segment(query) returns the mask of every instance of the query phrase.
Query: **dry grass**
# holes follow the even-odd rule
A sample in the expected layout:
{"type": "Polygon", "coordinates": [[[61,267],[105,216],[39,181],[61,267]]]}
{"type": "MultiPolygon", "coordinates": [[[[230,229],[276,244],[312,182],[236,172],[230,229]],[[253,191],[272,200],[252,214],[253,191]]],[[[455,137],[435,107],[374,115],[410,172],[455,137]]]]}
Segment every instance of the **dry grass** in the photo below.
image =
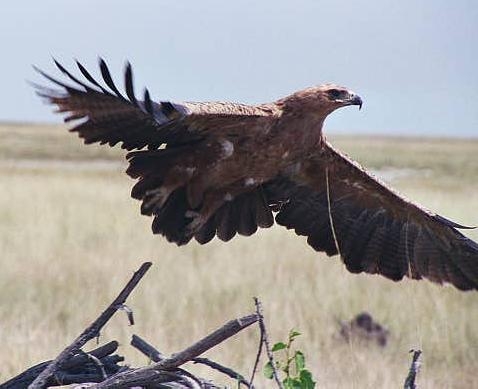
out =
{"type": "MultiPolygon", "coordinates": [[[[139,204],[128,197],[132,182],[122,172],[124,164],[99,162],[97,158],[113,160],[122,152],[83,146],[59,127],[3,126],[0,130],[0,249],[2,255],[2,270],[0,276],[0,335],[2,346],[0,353],[1,381],[35,363],[53,356],[84,327],[113,297],[143,260],[152,260],[155,265],[128,302],[135,311],[137,326],[129,327],[125,318],[120,315],[112,320],[103,333],[104,340],[117,339],[124,345],[121,350],[134,364],[145,364],[147,360],[126,346],[132,333],[136,332],[157,345],[165,352],[173,352],[192,342],[229,319],[253,310],[252,296],[259,295],[264,305],[273,340],[282,340],[293,326],[304,334],[298,341],[321,388],[390,388],[402,385],[409,364],[409,348],[423,348],[424,365],[420,378],[421,388],[476,388],[476,366],[478,362],[477,293],[461,293],[450,287],[441,287],[425,282],[406,281],[395,283],[373,276],[348,274],[337,259],[328,259],[312,251],[301,238],[279,228],[263,231],[250,238],[237,238],[227,244],[216,241],[206,246],[192,244],[180,249],[150,234],[150,219],[138,215],[139,204]],[[333,337],[337,330],[336,319],[347,319],[365,309],[392,331],[390,345],[384,349],[340,342],[333,337]]],[[[478,205],[478,141],[456,141],[341,137],[331,141],[372,168],[409,168],[408,176],[393,180],[393,184],[414,199],[462,223],[476,224],[478,205]]],[[[257,345],[257,330],[248,330],[208,354],[212,357],[245,372],[251,369],[257,345]]],[[[477,231],[469,233],[476,239],[477,231]]]]}

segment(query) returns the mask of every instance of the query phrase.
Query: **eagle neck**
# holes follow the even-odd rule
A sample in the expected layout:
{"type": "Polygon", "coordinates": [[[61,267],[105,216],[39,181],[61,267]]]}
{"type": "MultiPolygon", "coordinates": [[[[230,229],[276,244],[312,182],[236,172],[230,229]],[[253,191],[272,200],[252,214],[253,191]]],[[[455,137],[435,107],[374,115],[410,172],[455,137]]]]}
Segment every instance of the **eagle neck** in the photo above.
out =
{"type": "Polygon", "coordinates": [[[284,135],[287,134],[286,136],[290,145],[293,145],[303,152],[306,150],[315,150],[323,144],[322,127],[323,129],[324,118],[319,115],[311,114],[310,112],[298,111],[293,112],[287,112],[281,117],[283,131],[285,129],[284,135]]]}

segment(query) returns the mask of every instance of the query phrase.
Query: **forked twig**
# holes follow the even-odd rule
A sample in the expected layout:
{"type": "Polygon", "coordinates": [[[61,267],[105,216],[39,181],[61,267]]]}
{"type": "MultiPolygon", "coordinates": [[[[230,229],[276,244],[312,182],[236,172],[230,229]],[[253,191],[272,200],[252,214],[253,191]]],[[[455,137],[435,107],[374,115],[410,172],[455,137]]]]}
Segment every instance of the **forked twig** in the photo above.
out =
{"type": "Polygon", "coordinates": [[[28,389],[43,389],[46,385],[49,377],[53,375],[58,368],[66,361],[79,351],[84,344],[98,336],[102,328],[114,314],[124,303],[130,294],[151,266],[152,262],[144,262],[141,266],[133,275],[131,279],[115,299],[95,321],[89,326],[67,347],[44,369],[28,387],[28,389]]]}
{"type": "MultiPolygon", "coordinates": [[[[255,377],[262,353],[264,341],[264,336],[262,331],[260,331],[260,337],[258,349],[253,367],[253,372],[252,370],[250,381],[249,381],[251,386],[253,385],[253,381],[255,377]]],[[[257,310],[257,306],[256,304],[256,308],[257,310]]]]}
{"type": "MultiPolygon", "coordinates": [[[[260,358],[262,354],[264,341],[264,334],[262,330],[260,330],[260,337],[258,349],[253,367],[252,374],[251,372],[250,384],[253,385],[253,383],[257,370],[260,360],[260,358]]],[[[256,314],[261,315],[262,313],[258,306],[260,303],[257,297],[254,297],[254,301],[256,309],[256,314]]]]}
{"type": "Polygon", "coordinates": [[[256,312],[258,317],[261,334],[261,339],[263,339],[263,343],[265,347],[268,358],[271,365],[273,376],[277,384],[280,389],[284,389],[283,385],[280,380],[278,374],[274,361],[273,356],[269,342],[263,315],[261,302],[259,301],[257,297],[254,297],[254,300],[256,308],[256,312]]]}

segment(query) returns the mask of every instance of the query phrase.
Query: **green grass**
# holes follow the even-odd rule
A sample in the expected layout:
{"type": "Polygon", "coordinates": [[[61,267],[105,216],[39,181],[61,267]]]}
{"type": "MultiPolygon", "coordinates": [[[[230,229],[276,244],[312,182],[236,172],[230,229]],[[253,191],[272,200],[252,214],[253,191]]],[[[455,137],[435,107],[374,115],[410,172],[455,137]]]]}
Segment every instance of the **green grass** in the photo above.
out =
{"type": "MultiPolygon", "coordinates": [[[[320,388],[388,388],[401,386],[409,366],[409,348],[422,348],[424,365],[419,380],[422,388],[477,388],[476,369],[478,362],[478,311],[476,292],[462,293],[450,287],[441,287],[427,282],[405,281],[394,283],[376,276],[348,274],[337,258],[327,258],[309,248],[304,239],[280,228],[264,229],[251,238],[236,238],[227,244],[216,240],[207,246],[193,244],[179,248],[150,233],[150,219],[139,215],[139,203],[128,196],[133,182],[122,172],[126,166],[121,156],[124,152],[97,146],[86,147],[61,126],[4,125],[0,130],[0,248],[2,263],[0,278],[0,339],[0,382],[33,364],[53,357],[85,327],[111,300],[142,261],[152,259],[154,266],[130,298],[129,305],[135,312],[136,326],[130,327],[121,313],[113,318],[102,334],[102,340],[118,339],[122,345],[120,350],[131,364],[142,365],[148,361],[128,346],[131,333],[138,333],[166,353],[178,351],[230,319],[253,311],[252,296],[259,296],[263,303],[272,341],[284,339],[292,326],[303,333],[296,346],[304,351],[320,388]],[[392,332],[387,348],[344,343],[337,339],[337,320],[347,320],[365,309],[392,332]]],[[[461,223],[478,225],[478,141],[357,137],[329,137],[332,143],[369,167],[385,171],[405,169],[405,175],[392,179],[393,185],[409,197],[461,223]]],[[[209,352],[208,356],[247,374],[252,367],[258,340],[257,330],[249,329],[209,352]]],[[[467,235],[478,239],[476,230],[467,235]]],[[[200,374],[210,375],[200,367],[200,374]]]]}

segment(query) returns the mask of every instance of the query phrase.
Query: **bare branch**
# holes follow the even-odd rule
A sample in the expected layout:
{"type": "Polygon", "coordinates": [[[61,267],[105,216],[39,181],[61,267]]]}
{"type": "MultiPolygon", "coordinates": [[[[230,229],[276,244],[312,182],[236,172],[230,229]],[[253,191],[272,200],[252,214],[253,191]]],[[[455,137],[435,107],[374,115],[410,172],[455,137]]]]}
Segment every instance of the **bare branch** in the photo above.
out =
{"type": "Polygon", "coordinates": [[[54,374],[61,364],[70,358],[81,349],[82,346],[92,339],[98,336],[102,328],[122,305],[139,282],[148,270],[152,264],[151,262],[144,262],[141,266],[133,275],[130,280],[116,298],[96,320],[89,326],[66,348],[44,369],[28,387],[28,389],[43,389],[46,385],[49,377],[54,374]]]}
{"type": "MultiPolygon", "coordinates": [[[[123,356],[111,355],[116,352],[118,347],[118,342],[112,341],[86,353],[80,353],[69,359],[61,365],[61,370],[55,372],[54,376],[51,376],[47,383],[49,385],[58,382],[65,384],[83,382],[82,379],[87,378],[85,374],[76,374],[68,373],[73,371],[77,372],[82,370],[87,371],[88,369],[89,356],[93,356],[102,361],[102,364],[107,366],[110,375],[117,372],[118,368],[117,363],[123,360],[123,356]]],[[[20,388],[26,388],[52,361],[45,361],[30,368],[0,385],[1,389],[20,388]]],[[[98,382],[102,377],[96,373],[91,382],[98,382]]]]}
{"type": "Polygon", "coordinates": [[[409,371],[404,384],[404,389],[416,389],[417,387],[415,381],[420,369],[421,363],[420,356],[421,358],[422,351],[420,350],[410,350],[410,353],[414,352],[413,353],[412,362],[409,371]]]}
{"type": "Polygon", "coordinates": [[[159,351],[153,346],[137,335],[133,334],[130,344],[141,352],[154,362],[159,362],[167,357],[159,351]]]}
{"type": "Polygon", "coordinates": [[[117,374],[98,384],[94,388],[99,389],[128,388],[132,386],[139,386],[154,382],[164,376],[165,371],[171,370],[191,360],[220,343],[236,334],[240,331],[258,321],[258,315],[252,314],[239,319],[231,320],[223,326],[191,346],[182,351],[160,361],[150,366],[132,370],[124,373],[117,374]]]}
{"type": "Polygon", "coordinates": [[[202,364],[207,366],[222,373],[235,380],[240,384],[252,389],[254,388],[243,376],[232,369],[207,358],[198,357],[191,360],[196,364],[202,364]]]}
{"type": "MultiPolygon", "coordinates": [[[[197,357],[190,360],[196,364],[201,364],[205,365],[226,375],[244,385],[249,388],[252,386],[244,379],[242,375],[236,372],[232,369],[222,365],[207,358],[197,357]]],[[[159,362],[167,357],[159,351],[153,346],[137,335],[133,335],[132,339],[130,343],[132,346],[136,348],[155,362],[159,362]]]]}
{"type": "Polygon", "coordinates": [[[106,379],[107,378],[107,374],[104,366],[102,362],[96,357],[95,356],[86,354],[89,359],[94,363],[97,368],[99,373],[101,374],[102,380],[106,379]]]}
{"type": "Polygon", "coordinates": [[[258,317],[261,333],[261,337],[263,340],[268,358],[272,368],[273,376],[277,384],[280,389],[284,389],[283,385],[279,378],[278,373],[274,361],[273,356],[269,342],[263,315],[262,306],[260,302],[256,296],[254,299],[256,307],[256,312],[258,317]]]}
{"type": "Polygon", "coordinates": [[[123,310],[126,314],[130,325],[132,326],[135,324],[134,319],[133,312],[131,308],[130,308],[125,304],[121,304],[116,308],[119,310],[123,310]]]}
{"type": "MultiPolygon", "coordinates": [[[[224,374],[233,379],[237,380],[240,384],[244,385],[249,388],[253,388],[244,378],[242,375],[236,372],[232,369],[228,367],[222,365],[207,358],[197,357],[190,360],[196,364],[202,364],[207,366],[224,374]]],[[[153,346],[137,335],[133,335],[132,339],[130,343],[132,346],[136,348],[155,362],[159,362],[167,357],[159,351],[153,346]]]]}
{"type": "MultiPolygon", "coordinates": [[[[262,330],[260,330],[260,337],[258,349],[255,360],[252,373],[251,375],[250,382],[251,386],[253,385],[253,381],[255,377],[260,360],[260,358],[262,354],[264,341],[264,334],[262,330]]],[[[256,311],[260,318],[260,310],[258,310],[258,306],[257,306],[259,301],[257,297],[254,297],[254,301],[256,306],[256,311]]]]}

